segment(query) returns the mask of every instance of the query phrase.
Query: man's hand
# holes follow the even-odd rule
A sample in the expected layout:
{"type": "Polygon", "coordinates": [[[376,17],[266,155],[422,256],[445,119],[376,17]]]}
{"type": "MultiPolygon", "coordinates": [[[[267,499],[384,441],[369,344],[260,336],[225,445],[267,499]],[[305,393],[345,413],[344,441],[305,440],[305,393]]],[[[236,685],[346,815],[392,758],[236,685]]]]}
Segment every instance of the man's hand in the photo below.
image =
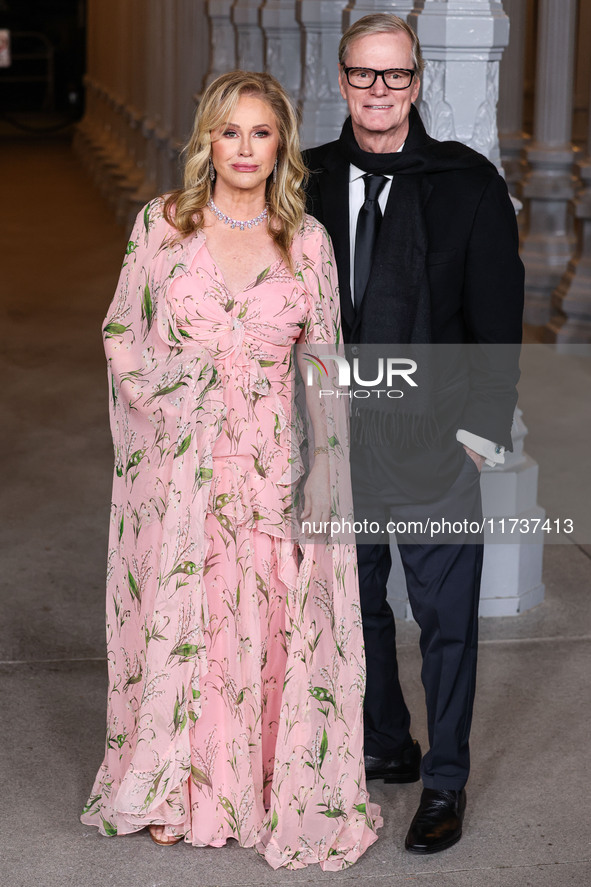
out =
{"type": "Polygon", "coordinates": [[[465,445],[462,445],[464,449],[477,466],[480,473],[485,462],[485,457],[477,453],[472,449],[465,445]]]}

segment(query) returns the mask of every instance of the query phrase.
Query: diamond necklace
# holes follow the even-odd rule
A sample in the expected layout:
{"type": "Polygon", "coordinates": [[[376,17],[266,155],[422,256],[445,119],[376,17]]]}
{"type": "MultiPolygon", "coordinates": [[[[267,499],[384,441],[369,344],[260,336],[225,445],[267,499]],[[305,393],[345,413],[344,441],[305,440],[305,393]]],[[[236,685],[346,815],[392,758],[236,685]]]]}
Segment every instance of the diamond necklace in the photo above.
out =
{"type": "Polygon", "coordinates": [[[251,228],[259,225],[268,215],[267,207],[255,218],[248,220],[237,220],[230,217],[221,211],[216,205],[211,197],[210,198],[207,205],[216,217],[225,224],[229,224],[231,228],[239,228],[242,232],[246,228],[251,228]]]}

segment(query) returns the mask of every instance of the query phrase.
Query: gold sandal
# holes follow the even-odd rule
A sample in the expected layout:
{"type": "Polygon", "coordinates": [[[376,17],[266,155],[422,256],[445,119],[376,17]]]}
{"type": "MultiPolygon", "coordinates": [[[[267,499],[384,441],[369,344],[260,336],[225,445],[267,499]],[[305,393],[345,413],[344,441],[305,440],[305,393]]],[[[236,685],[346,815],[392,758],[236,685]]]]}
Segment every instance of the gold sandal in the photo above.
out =
{"type": "Polygon", "coordinates": [[[152,831],[152,826],[148,826],[148,831],[151,838],[153,842],[160,846],[172,846],[182,841],[184,836],[172,836],[167,840],[162,840],[158,837],[156,837],[152,831]]]}

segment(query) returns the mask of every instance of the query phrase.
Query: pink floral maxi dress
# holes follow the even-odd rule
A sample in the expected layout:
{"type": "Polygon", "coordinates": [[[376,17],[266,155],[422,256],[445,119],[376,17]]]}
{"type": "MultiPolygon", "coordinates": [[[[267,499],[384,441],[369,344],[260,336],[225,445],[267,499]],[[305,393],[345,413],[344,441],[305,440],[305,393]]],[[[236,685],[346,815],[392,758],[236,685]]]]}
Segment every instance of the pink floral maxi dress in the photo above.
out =
{"type": "MultiPolygon", "coordinates": [[[[298,868],[317,861],[324,870],[350,866],[376,839],[380,811],[369,803],[364,778],[362,712],[365,675],[354,545],[308,544],[299,549],[291,525],[295,478],[300,471],[292,403],[292,345],[303,336],[308,345],[339,343],[338,295],[331,244],[323,227],[309,216],[293,246],[295,276],[279,260],[232,299],[209,253],[203,232],[176,244],[158,199],[139,214],[127,250],[118,288],[104,325],[110,384],[115,463],[107,575],[107,634],[109,685],[106,753],[81,820],[109,836],[129,834],[156,822],[196,846],[221,846],[230,838],[257,849],[273,867],[298,868]]],[[[327,406],[332,498],[347,439],[346,414],[327,406]]],[[[350,503],[333,501],[333,509],[347,509],[350,503]]]]}

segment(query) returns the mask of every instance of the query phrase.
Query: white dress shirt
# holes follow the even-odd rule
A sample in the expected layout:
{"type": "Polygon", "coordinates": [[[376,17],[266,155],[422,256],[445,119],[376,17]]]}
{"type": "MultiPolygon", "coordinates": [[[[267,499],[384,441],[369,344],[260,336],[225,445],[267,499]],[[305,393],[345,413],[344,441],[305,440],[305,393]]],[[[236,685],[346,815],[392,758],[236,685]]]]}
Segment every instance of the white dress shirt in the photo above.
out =
{"type": "MultiPolygon", "coordinates": [[[[354,265],[356,232],[358,215],[365,200],[365,184],[363,178],[365,172],[350,163],[349,178],[349,223],[350,245],[350,290],[352,300],[354,292],[354,265]]],[[[463,429],[459,429],[456,433],[456,440],[485,458],[485,464],[490,467],[505,463],[505,448],[463,429]]],[[[378,202],[383,216],[387,204],[393,175],[385,175],[387,180],[378,197],[378,202]]],[[[404,145],[399,148],[400,152],[404,145]]]]}

